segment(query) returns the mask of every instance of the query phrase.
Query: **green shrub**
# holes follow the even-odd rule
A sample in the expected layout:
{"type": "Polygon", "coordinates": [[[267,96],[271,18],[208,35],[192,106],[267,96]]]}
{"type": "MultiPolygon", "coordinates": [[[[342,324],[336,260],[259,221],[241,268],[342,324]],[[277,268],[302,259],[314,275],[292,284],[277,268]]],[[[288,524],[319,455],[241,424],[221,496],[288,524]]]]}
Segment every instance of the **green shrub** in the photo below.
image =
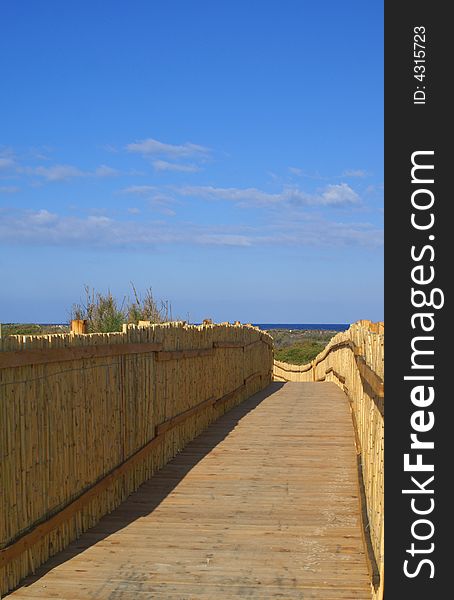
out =
{"type": "Polygon", "coordinates": [[[89,334],[96,332],[103,333],[121,331],[123,323],[132,323],[136,324],[141,320],[149,321],[153,323],[159,323],[169,320],[169,303],[162,301],[158,304],[153,297],[151,289],[147,290],[144,297],[140,297],[132,283],[133,299],[125,296],[121,303],[113,296],[109,289],[107,293],[99,293],[85,285],[85,303],[74,304],[71,310],[71,319],[86,320],[89,334]]]}
{"type": "Polygon", "coordinates": [[[275,358],[280,361],[300,365],[308,363],[320,353],[324,348],[326,344],[316,341],[309,341],[276,350],[275,354],[275,358]]]}

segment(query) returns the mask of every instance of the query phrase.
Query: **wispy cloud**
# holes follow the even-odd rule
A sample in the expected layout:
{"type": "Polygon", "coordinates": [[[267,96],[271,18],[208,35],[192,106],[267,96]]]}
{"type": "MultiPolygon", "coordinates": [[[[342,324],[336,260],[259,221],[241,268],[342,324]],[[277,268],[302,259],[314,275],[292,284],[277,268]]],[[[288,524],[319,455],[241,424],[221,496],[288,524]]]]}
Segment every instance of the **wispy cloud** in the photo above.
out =
{"type": "Polygon", "coordinates": [[[292,205],[317,206],[334,206],[338,207],[359,204],[360,199],[357,193],[346,183],[328,185],[318,193],[309,193],[295,186],[285,186],[279,193],[271,193],[255,188],[225,188],[210,186],[184,186],[176,189],[182,195],[215,200],[225,200],[232,201],[243,207],[265,207],[282,206],[286,204],[292,205]]]}
{"type": "Polygon", "coordinates": [[[201,168],[194,164],[189,164],[173,163],[163,160],[156,160],[151,163],[156,171],[163,171],[186,172],[197,172],[201,170],[201,168]]]}
{"type": "Polygon", "coordinates": [[[362,178],[366,177],[369,175],[367,171],[360,169],[348,169],[350,170],[345,170],[342,174],[343,177],[362,178]]]}
{"type": "Polygon", "coordinates": [[[322,200],[321,204],[330,205],[339,205],[358,204],[360,199],[358,195],[347,183],[343,183],[339,184],[332,184],[327,186],[325,190],[321,193],[320,197],[322,200]]]}
{"type": "Polygon", "coordinates": [[[52,213],[45,209],[42,209],[38,211],[28,211],[26,214],[31,224],[42,225],[47,225],[58,221],[58,214],[52,213]]]}
{"type": "Polygon", "coordinates": [[[37,211],[11,210],[4,209],[0,221],[0,242],[11,244],[24,244],[36,246],[77,246],[99,248],[148,249],[175,244],[184,244],[249,247],[253,246],[274,245],[330,247],[355,246],[374,248],[382,246],[383,230],[368,223],[346,223],[331,221],[322,218],[285,220],[270,223],[263,227],[254,226],[218,224],[214,225],[204,225],[188,222],[147,221],[119,220],[103,214],[80,217],[62,215],[43,209],[37,211]]]}
{"type": "Polygon", "coordinates": [[[176,202],[174,198],[165,194],[155,194],[148,198],[148,203],[149,207],[158,212],[167,216],[175,216],[176,212],[173,207],[176,202]]]}
{"type": "Polygon", "coordinates": [[[201,170],[201,164],[207,161],[211,155],[211,149],[200,145],[189,142],[179,145],[162,142],[153,138],[148,138],[143,140],[134,142],[126,145],[126,150],[131,153],[136,153],[147,159],[153,159],[151,163],[154,169],[159,172],[169,171],[172,172],[182,172],[186,173],[197,172],[201,170]],[[193,162],[187,163],[183,161],[190,158],[193,162]]]}
{"type": "Polygon", "coordinates": [[[141,195],[141,196],[145,196],[149,195],[159,189],[155,186],[147,185],[133,185],[128,187],[121,189],[120,191],[121,193],[141,195]]]}
{"type": "Polygon", "coordinates": [[[17,172],[28,175],[42,177],[45,181],[54,182],[64,181],[76,178],[89,177],[101,177],[101,178],[117,176],[121,173],[113,168],[106,165],[101,165],[93,171],[85,171],[75,166],[66,164],[59,164],[46,167],[42,166],[34,167],[18,167],[17,172]]]}
{"type": "Polygon", "coordinates": [[[92,170],[84,170],[74,165],[69,164],[37,165],[26,164],[33,161],[49,161],[50,157],[42,152],[41,150],[48,152],[50,148],[44,147],[42,149],[36,148],[31,148],[20,158],[14,155],[13,151],[9,149],[0,152],[0,171],[14,177],[23,176],[34,176],[50,182],[62,181],[84,177],[101,177],[99,178],[113,177],[121,174],[121,172],[110,166],[102,164],[92,170]]]}
{"type": "Polygon", "coordinates": [[[183,186],[175,189],[181,195],[214,200],[226,200],[238,203],[248,203],[257,206],[263,206],[278,203],[282,198],[280,194],[273,194],[262,191],[256,188],[236,188],[234,187],[226,188],[210,186],[183,186]]]}
{"type": "Polygon", "coordinates": [[[0,156],[0,170],[8,170],[14,167],[15,167],[16,164],[14,159],[8,156],[0,156]]]}
{"type": "Polygon", "coordinates": [[[120,190],[121,193],[130,194],[142,197],[147,201],[148,206],[160,213],[169,216],[173,216],[177,213],[172,206],[177,203],[176,199],[172,196],[164,192],[155,186],[145,185],[134,185],[120,190]]]}
{"type": "Polygon", "coordinates": [[[20,191],[20,188],[17,186],[0,186],[0,193],[11,194],[12,194],[16,193],[20,191]]]}
{"type": "Polygon", "coordinates": [[[316,171],[311,173],[304,170],[298,167],[290,166],[288,168],[288,172],[293,175],[298,177],[322,181],[328,181],[337,180],[343,178],[364,178],[370,175],[366,170],[360,169],[347,169],[342,172],[341,175],[323,175],[316,171]]]}
{"type": "Polygon", "coordinates": [[[308,172],[301,168],[294,166],[289,166],[287,169],[289,173],[293,175],[298,177],[305,178],[313,180],[325,181],[334,179],[333,177],[323,176],[317,171],[312,172],[308,172]]]}
{"type": "Polygon", "coordinates": [[[198,243],[208,245],[236,246],[245,247],[254,245],[254,238],[242,235],[228,234],[210,233],[212,234],[203,234],[198,236],[196,240],[198,243]]]}
{"type": "Polygon", "coordinates": [[[41,166],[37,167],[26,167],[22,170],[27,174],[41,176],[48,181],[62,181],[74,178],[87,176],[87,173],[71,165],[55,165],[48,167],[41,166]]]}
{"type": "Polygon", "coordinates": [[[118,170],[106,165],[101,165],[95,169],[94,175],[98,177],[114,177],[119,175],[120,173],[118,170]]]}
{"type": "Polygon", "coordinates": [[[139,153],[143,155],[159,155],[176,158],[201,157],[207,157],[211,152],[209,148],[188,142],[180,145],[175,145],[158,141],[158,140],[151,138],[150,138],[128,144],[126,148],[128,152],[139,153]]]}
{"type": "Polygon", "coordinates": [[[324,247],[349,247],[380,248],[383,244],[383,230],[369,223],[343,223],[320,218],[304,220],[298,220],[296,217],[293,221],[289,219],[275,224],[275,231],[266,238],[269,243],[281,245],[324,247]]]}
{"type": "Polygon", "coordinates": [[[303,176],[304,173],[302,169],[295,167],[288,167],[288,170],[291,174],[299,176],[303,176]]]}

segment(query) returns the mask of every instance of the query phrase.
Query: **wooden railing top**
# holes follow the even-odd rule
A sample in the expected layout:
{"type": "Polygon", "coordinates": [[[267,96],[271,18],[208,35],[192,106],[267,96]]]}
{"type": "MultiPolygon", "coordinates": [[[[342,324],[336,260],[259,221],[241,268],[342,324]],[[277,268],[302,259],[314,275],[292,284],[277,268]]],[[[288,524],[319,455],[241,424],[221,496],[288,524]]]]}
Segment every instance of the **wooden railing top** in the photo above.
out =
{"type": "Polygon", "coordinates": [[[274,364],[284,371],[289,372],[294,372],[301,373],[306,372],[311,370],[313,366],[312,363],[307,363],[303,365],[297,365],[276,360],[275,359],[274,364]]]}
{"type": "Polygon", "coordinates": [[[175,323],[157,324],[149,326],[125,326],[122,332],[117,332],[109,334],[55,334],[35,336],[11,336],[12,342],[7,343],[7,338],[0,346],[0,369],[65,362],[69,361],[135,354],[154,353],[158,361],[173,360],[213,355],[216,349],[231,348],[248,349],[262,342],[273,348],[273,341],[269,334],[249,325],[220,325],[214,324],[194,326],[177,322],[175,323]],[[170,327],[202,331],[208,329],[218,328],[226,330],[241,328],[258,330],[259,339],[249,342],[242,342],[231,340],[218,340],[203,348],[195,348],[168,350],[164,349],[164,344],[159,341],[133,341],[132,335],[136,332],[140,333],[147,329],[159,332],[170,327]]]}

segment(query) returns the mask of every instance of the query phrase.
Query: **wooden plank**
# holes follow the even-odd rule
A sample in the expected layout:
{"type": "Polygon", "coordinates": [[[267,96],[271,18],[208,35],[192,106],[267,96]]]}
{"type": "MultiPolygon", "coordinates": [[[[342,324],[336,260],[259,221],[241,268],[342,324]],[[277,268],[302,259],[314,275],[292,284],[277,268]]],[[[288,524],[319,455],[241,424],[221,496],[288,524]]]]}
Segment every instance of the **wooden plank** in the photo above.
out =
{"type": "Polygon", "coordinates": [[[0,352],[0,369],[37,365],[103,357],[108,357],[132,354],[138,354],[161,351],[163,347],[161,343],[121,343],[117,344],[104,344],[89,346],[78,346],[62,348],[49,348],[49,349],[10,351],[0,352]]]}

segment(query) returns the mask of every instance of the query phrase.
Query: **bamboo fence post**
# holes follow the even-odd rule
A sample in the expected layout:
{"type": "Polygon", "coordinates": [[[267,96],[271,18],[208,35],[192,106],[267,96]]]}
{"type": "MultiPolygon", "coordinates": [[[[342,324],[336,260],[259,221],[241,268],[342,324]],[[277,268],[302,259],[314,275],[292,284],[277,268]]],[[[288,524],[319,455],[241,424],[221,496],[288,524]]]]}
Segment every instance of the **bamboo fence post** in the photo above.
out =
{"type": "Polygon", "coordinates": [[[87,332],[87,324],[88,326],[87,320],[71,320],[71,328],[70,326],[71,333],[78,334],[86,334],[87,332]]]}

